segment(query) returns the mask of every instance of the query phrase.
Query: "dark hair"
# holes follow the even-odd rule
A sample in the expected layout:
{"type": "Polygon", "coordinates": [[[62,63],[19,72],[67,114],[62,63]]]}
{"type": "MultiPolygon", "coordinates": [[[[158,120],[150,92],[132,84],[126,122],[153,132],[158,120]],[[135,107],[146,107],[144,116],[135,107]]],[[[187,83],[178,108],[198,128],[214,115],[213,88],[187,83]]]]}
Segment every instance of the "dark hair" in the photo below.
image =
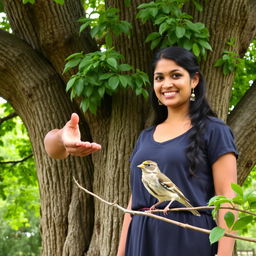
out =
{"type": "MultiPolygon", "coordinates": [[[[206,99],[205,94],[205,81],[203,76],[201,72],[196,58],[193,53],[185,49],[178,47],[168,47],[157,52],[153,61],[153,69],[154,71],[158,61],[162,59],[168,59],[173,61],[179,66],[185,69],[189,74],[192,79],[197,72],[199,75],[199,82],[194,91],[196,97],[196,101],[190,101],[189,111],[189,115],[191,119],[192,126],[190,136],[190,143],[187,148],[187,157],[189,161],[190,173],[194,175],[196,171],[196,168],[202,160],[203,139],[204,128],[205,130],[206,118],[209,116],[217,116],[211,109],[206,99]]],[[[162,123],[167,117],[167,107],[163,105],[158,105],[158,100],[153,89],[152,88],[151,98],[153,107],[155,114],[154,125],[162,123]]]]}

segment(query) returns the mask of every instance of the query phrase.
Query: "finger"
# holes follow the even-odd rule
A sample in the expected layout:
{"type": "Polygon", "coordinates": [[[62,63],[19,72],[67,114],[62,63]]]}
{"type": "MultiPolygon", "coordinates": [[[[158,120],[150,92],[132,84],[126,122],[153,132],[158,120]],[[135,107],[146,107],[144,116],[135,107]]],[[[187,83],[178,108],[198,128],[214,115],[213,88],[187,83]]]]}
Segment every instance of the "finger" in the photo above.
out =
{"type": "Polygon", "coordinates": [[[70,154],[73,155],[83,157],[93,153],[99,150],[100,149],[86,149],[88,150],[84,150],[78,153],[79,152],[73,153],[70,154]]]}
{"type": "Polygon", "coordinates": [[[69,127],[74,128],[76,128],[78,125],[79,121],[79,117],[76,113],[72,113],[70,120],[68,123],[69,127]]]}

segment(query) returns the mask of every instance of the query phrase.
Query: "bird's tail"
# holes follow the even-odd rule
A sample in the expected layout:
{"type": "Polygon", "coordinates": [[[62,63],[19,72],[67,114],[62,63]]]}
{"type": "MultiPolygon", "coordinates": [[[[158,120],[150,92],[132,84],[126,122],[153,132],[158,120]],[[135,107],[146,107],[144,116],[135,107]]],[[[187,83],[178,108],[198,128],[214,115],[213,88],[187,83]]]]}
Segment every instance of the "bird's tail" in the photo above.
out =
{"type": "MultiPolygon", "coordinates": [[[[183,200],[179,203],[181,203],[187,207],[189,208],[193,208],[193,207],[188,201],[184,200],[183,200]]],[[[196,216],[201,216],[199,212],[196,210],[190,210],[191,213],[196,216]]]]}

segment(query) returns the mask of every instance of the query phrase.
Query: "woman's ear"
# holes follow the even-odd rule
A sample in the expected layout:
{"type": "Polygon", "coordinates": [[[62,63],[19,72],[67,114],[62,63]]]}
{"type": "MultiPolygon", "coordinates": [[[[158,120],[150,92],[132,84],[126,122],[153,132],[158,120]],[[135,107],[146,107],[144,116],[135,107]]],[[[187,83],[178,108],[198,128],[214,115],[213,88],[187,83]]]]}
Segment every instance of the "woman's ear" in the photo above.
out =
{"type": "Polygon", "coordinates": [[[197,71],[192,79],[192,82],[191,87],[194,88],[197,86],[200,80],[199,74],[197,71]]]}

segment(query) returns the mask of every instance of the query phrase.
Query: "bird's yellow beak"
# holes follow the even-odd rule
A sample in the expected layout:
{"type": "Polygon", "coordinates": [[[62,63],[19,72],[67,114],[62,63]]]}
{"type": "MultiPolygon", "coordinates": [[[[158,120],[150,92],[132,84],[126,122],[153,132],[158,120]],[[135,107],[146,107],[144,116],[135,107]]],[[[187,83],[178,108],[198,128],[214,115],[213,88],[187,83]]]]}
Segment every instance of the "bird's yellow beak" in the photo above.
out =
{"type": "Polygon", "coordinates": [[[145,167],[146,166],[142,163],[142,164],[136,166],[140,168],[141,168],[141,169],[145,167]]]}

